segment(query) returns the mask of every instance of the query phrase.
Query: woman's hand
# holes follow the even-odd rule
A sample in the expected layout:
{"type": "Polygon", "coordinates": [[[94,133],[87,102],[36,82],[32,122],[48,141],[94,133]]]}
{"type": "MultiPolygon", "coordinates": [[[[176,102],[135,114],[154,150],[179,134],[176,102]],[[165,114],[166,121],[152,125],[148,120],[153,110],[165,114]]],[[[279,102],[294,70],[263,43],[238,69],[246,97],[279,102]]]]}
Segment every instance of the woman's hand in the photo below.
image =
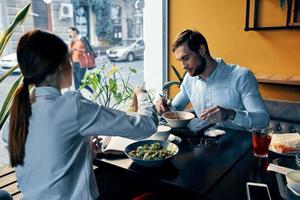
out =
{"type": "Polygon", "coordinates": [[[147,93],[147,91],[145,89],[137,87],[134,92],[131,105],[130,106],[132,107],[132,111],[135,112],[137,112],[138,108],[138,104],[137,95],[141,93],[147,93]]]}
{"type": "Polygon", "coordinates": [[[136,95],[137,95],[141,93],[148,93],[146,92],[148,91],[143,88],[137,87],[134,92],[136,95]]]}

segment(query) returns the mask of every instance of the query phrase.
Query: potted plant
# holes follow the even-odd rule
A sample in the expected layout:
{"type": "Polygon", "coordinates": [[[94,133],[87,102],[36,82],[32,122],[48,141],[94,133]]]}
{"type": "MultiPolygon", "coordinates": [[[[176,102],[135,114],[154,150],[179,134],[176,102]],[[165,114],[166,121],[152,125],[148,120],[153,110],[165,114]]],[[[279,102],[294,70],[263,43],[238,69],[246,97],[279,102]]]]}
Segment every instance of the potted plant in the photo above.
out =
{"type": "Polygon", "coordinates": [[[125,78],[120,71],[121,69],[114,65],[112,65],[109,69],[107,64],[97,69],[96,69],[91,72],[86,74],[82,82],[80,89],[82,90],[86,89],[88,91],[90,99],[95,102],[105,106],[118,109],[122,108],[132,99],[134,92],[133,86],[129,82],[132,73],[136,73],[136,69],[129,67],[129,75],[125,78]]]}
{"type": "MultiPolygon", "coordinates": [[[[0,55],[1,55],[5,48],[11,36],[17,27],[21,24],[22,24],[28,12],[31,5],[31,3],[29,3],[18,13],[17,14],[14,19],[10,26],[3,32],[0,38],[0,55]]],[[[4,102],[1,106],[0,115],[0,129],[1,129],[3,125],[9,114],[10,106],[11,108],[12,98],[13,94],[22,79],[22,78],[21,74],[13,84],[6,97],[4,102]]],[[[16,66],[12,68],[0,77],[0,84],[7,77],[11,74],[12,74],[15,69],[19,67],[18,66],[17,64],[16,66]]]]}

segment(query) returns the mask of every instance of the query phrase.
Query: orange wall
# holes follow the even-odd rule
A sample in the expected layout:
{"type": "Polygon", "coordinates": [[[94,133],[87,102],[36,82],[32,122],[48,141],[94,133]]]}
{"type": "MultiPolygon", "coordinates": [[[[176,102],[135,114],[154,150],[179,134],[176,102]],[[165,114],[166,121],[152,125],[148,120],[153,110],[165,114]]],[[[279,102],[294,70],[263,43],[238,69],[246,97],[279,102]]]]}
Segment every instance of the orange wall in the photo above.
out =
{"type": "MultiPolygon", "coordinates": [[[[187,28],[196,29],[204,34],[207,40],[212,57],[221,57],[228,63],[236,63],[250,69],[256,74],[275,74],[287,76],[292,75],[300,77],[300,68],[299,64],[300,58],[300,30],[247,31],[244,31],[245,19],[246,1],[236,0],[169,0],[169,38],[170,44],[175,40],[177,33],[187,28]]],[[[268,98],[292,100],[293,101],[300,101],[300,86],[282,86],[266,84],[260,84],[260,89],[262,96],[268,98]]],[[[285,23],[284,18],[282,24],[279,24],[284,16],[285,8],[281,9],[279,5],[279,0],[269,0],[262,3],[261,25],[281,25],[285,23]]],[[[169,64],[172,64],[183,72],[179,63],[175,58],[171,50],[169,50],[169,64]]],[[[169,80],[177,80],[172,71],[169,71],[169,80]]],[[[177,91],[176,87],[171,89],[171,96],[175,95],[177,91]]]]}

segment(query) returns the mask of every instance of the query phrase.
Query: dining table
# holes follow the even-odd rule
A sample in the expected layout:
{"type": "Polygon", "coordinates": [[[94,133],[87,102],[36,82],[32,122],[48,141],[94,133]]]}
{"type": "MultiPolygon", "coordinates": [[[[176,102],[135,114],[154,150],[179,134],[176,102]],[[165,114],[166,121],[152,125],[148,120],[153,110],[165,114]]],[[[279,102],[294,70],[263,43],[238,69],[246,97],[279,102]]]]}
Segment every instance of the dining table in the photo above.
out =
{"type": "MultiPolygon", "coordinates": [[[[275,153],[269,152],[269,158],[258,158],[253,155],[252,149],[251,132],[218,127],[213,127],[225,131],[225,134],[217,137],[208,137],[204,135],[204,129],[195,134],[185,128],[172,128],[170,133],[181,138],[181,142],[177,144],[179,148],[178,154],[169,162],[163,166],[152,168],[137,165],[131,160],[125,156],[115,157],[110,158],[99,155],[94,160],[94,165],[110,170],[115,174],[126,176],[131,183],[135,182],[135,187],[146,188],[150,191],[157,191],[176,195],[180,199],[213,199],[217,200],[228,199],[236,199],[240,200],[247,199],[246,184],[248,182],[262,183],[267,184],[271,195],[272,199],[284,199],[276,177],[276,173],[267,171],[268,163],[283,159],[293,162],[293,157],[289,156],[285,156],[275,153]]],[[[287,186],[283,182],[283,187],[287,186]]],[[[288,200],[294,198],[284,198],[288,200]]]]}

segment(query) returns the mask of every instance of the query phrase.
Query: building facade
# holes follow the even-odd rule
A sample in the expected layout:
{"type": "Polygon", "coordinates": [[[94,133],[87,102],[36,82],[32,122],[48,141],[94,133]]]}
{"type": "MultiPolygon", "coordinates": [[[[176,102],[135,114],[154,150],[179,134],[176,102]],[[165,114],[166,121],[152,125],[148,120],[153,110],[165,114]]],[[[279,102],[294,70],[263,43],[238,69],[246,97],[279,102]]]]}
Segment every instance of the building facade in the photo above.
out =
{"type": "MultiPolygon", "coordinates": [[[[110,13],[108,22],[110,23],[111,27],[110,37],[105,44],[97,34],[97,26],[99,26],[99,15],[92,10],[93,0],[32,0],[32,6],[26,19],[22,25],[17,28],[8,45],[5,53],[9,53],[15,51],[18,40],[23,33],[34,28],[39,28],[48,30],[60,36],[67,44],[69,40],[67,31],[69,26],[74,26],[79,29],[82,35],[88,38],[93,46],[101,48],[101,45],[107,46],[116,44],[117,43],[124,39],[133,38],[143,38],[143,23],[143,1],[139,0],[109,0],[110,6],[110,10],[107,12],[110,13]]],[[[12,21],[17,12],[27,4],[28,0],[1,0],[0,5],[0,27],[3,31],[12,21]]],[[[104,2],[95,0],[93,2],[99,3],[104,2]]]]}

